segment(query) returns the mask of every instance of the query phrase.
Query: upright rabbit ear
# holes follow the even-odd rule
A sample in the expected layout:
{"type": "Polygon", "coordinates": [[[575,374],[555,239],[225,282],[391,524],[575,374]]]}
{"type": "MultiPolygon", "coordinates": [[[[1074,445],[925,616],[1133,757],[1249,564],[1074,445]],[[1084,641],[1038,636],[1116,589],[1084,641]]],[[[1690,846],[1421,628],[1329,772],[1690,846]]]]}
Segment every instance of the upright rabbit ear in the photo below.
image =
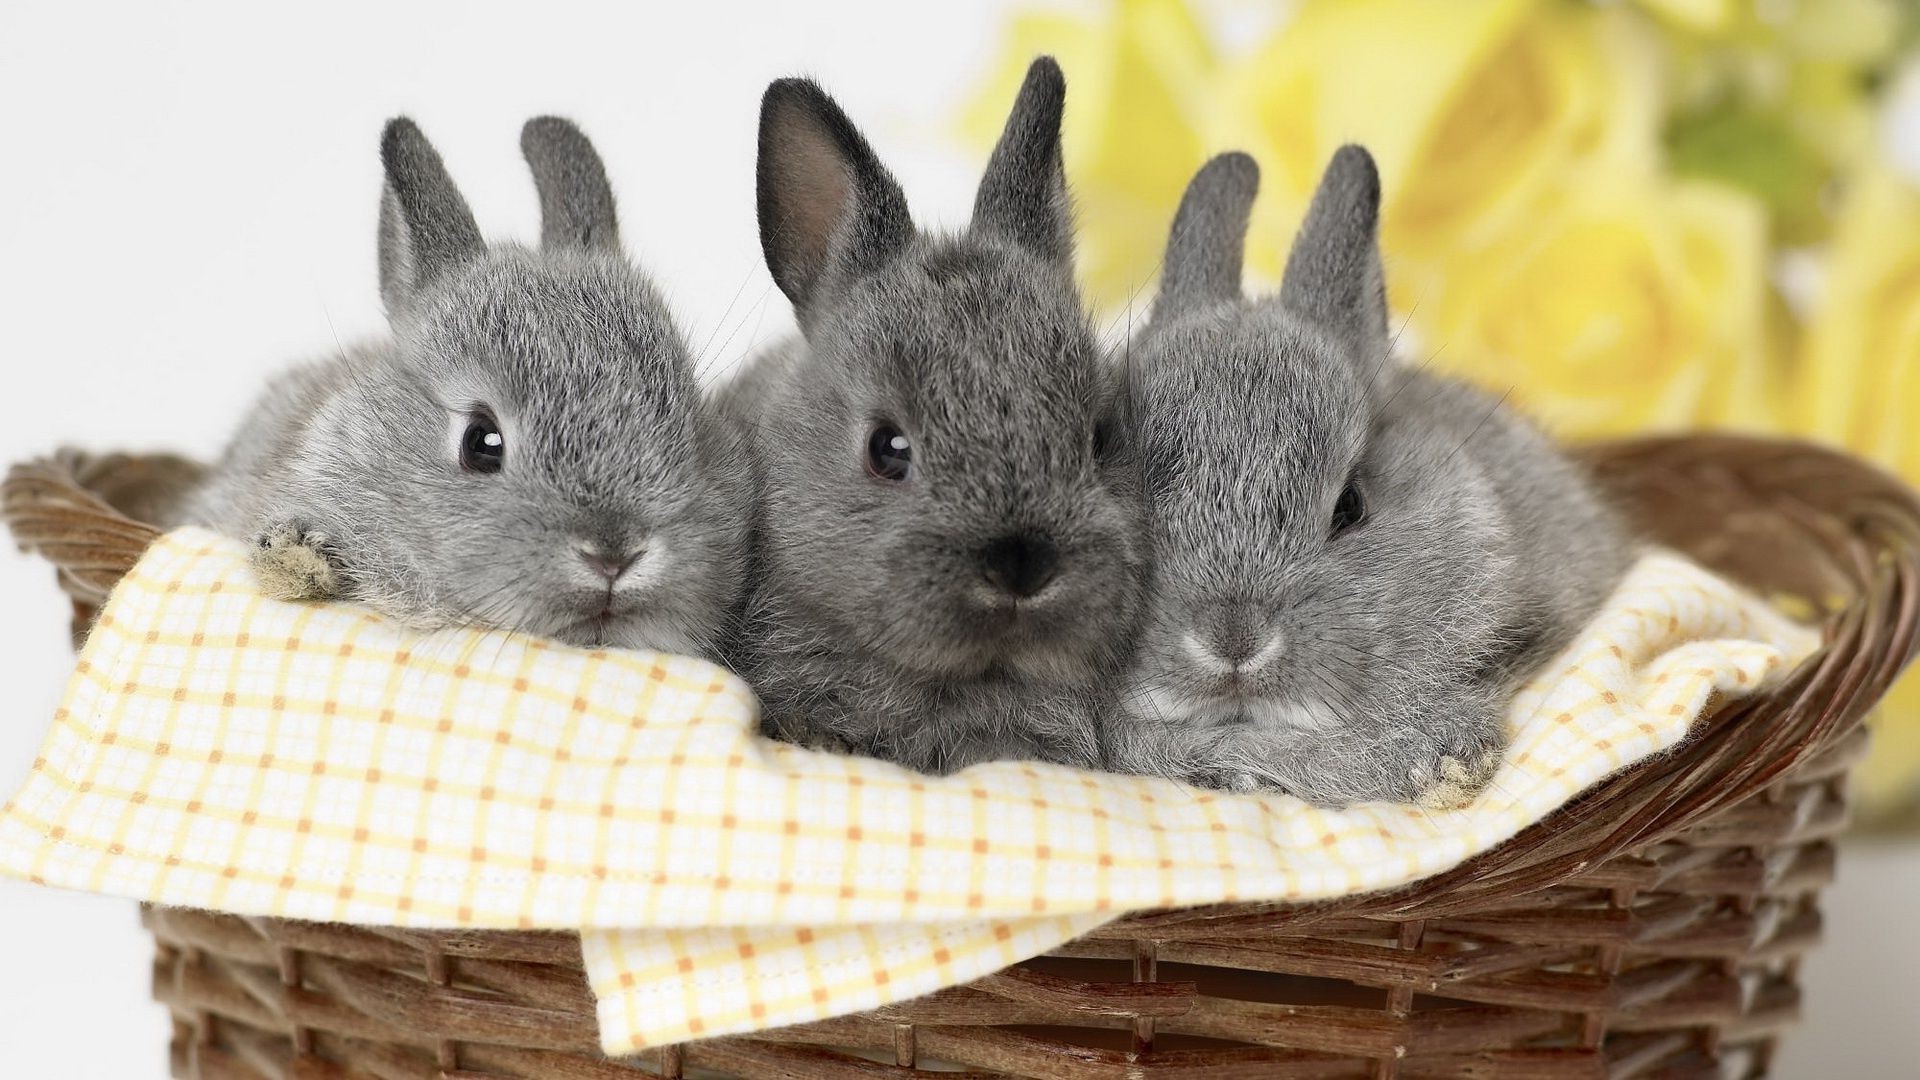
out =
{"type": "Polygon", "coordinates": [[[380,147],[385,176],[380,218],[379,261],[381,295],[390,313],[403,310],[420,290],[445,270],[478,256],[485,248],[471,211],[449,176],[441,158],[412,120],[402,117],[387,122],[380,147]]]}
{"type": "Polygon", "coordinates": [[[1253,158],[1244,153],[1232,152],[1215,156],[1200,169],[1188,185],[1171,228],[1152,316],[1157,321],[1199,306],[1236,300],[1240,297],[1245,238],[1259,182],[1259,169],[1253,158]]]}
{"type": "Polygon", "coordinates": [[[1066,81],[1056,60],[1043,56],[1031,63],[1004,130],[990,158],[976,196],[973,215],[974,227],[995,233],[1063,266],[1070,264],[1072,253],[1071,214],[1060,143],[1066,81]]]}
{"type": "Polygon", "coordinates": [[[804,327],[820,300],[820,287],[830,270],[855,276],[873,271],[896,255],[913,237],[913,225],[902,190],[843,111],[821,87],[810,79],[788,78],[772,82],[763,96],[760,118],[757,175],[757,211],[763,251],[773,279],[793,304],[804,327]]]}
{"type": "Polygon", "coordinates": [[[1290,310],[1314,320],[1357,343],[1382,341],[1388,333],[1383,271],[1376,237],[1381,193],[1378,173],[1371,155],[1361,146],[1349,144],[1337,151],[1326,170],[1291,251],[1281,287],[1280,302],[1290,310]]]}
{"type": "Polygon", "coordinates": [[[519,143],[533,175],[541,206],[543,246],[549,249],[569,247],[618,251],[619,241],[614,199],[601,158],[583,132],[569,120],[547,115],[527,121],[519,143]]]}

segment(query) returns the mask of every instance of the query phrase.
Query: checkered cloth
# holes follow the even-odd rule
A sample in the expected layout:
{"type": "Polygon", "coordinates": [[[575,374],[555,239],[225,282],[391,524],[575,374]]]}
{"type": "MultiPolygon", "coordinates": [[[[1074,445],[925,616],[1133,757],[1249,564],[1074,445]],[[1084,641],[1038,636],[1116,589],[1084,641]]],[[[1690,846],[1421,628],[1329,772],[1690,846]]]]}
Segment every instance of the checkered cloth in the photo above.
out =
{"type": "Polygon", "coordinates": [[[1390,887],[1443,870],[1506,839],[1606,774],[1677,743],[1710,697],[1764,685],[1815,647],[1815,635],[1689,563],[1660,553],[1645,557],[1579,641],[1514,702],[1515,743],[1490,789],[1467,809],[1442,813],[1383,803],[1327,812],[1289,798],[1207,794],[1166,782],[1009,761],[930,779],[878,761],[811,752],[759,739],[751,693],[726,671],[696,660],[639,652],[579,650],[516,635],[472,631],[406,632],[356,607],[280,603],[255,593],[242,544],[189,529],[159,541],[115,591],[93,632],[23,790],[0,813],[0,871],[53,885],[237,913],[408,926],[580,929],[607,1052],[773,1026],[878,1006],[971,979],[1060,944],[1127,910],[1239,900],[1320,898],[1390,887]]]}

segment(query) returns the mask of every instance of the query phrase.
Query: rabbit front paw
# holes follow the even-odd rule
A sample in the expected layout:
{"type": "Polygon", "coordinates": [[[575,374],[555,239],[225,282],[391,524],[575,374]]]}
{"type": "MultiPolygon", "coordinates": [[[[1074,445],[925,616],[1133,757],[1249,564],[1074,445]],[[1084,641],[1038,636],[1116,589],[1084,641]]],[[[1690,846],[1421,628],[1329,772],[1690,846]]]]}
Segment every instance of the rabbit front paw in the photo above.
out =
{"type": "Polygon", "coordinates": [[[319,600],[338,596],[339,580],[329,536],[295,521],[280,521],[270,525],[254,535],[251,561],[260,590],[271,598],[284,600],[319,600]]]}
{"type": "Polygon", "coordinates": [[[844,755],[852,755],[855,751],[850,743],[830,732],[817,730],[808,733],[796,741],[798,746],[811,751],[844,755]]]}
{"type": "Polygon", "coordinates": [[[1302,733],[1252,727],[1234,731],[1191,761],[1178,777],[1197,786],[1233,792],[1269,791],[1290,794],[1318,806],[1337,807],[1376,801],[1418,805],[1430,810],[1457,809],[1470,803],[1492,778],[1501,758],[1503,739],[1497,714],[1465,707],[1452,715],[1460,721],[1435,730],[1431,720],[1409,718],[1391,723],[1384,732],[1351,731],[1302,733]]]}
{"type": "Polygon", "coordinates": [[[1410,770],[1409,779],[1417,793],[1413,801],[1426,809],[1443,811],[1460,809],[1470,804],[1486,786],[1496,771],[1500,758],[1497,753],[1482,753],[1469,759],[1442,754],[1434,764],[1420,764],[1410,770]]]}
{"type": "Polygon", "coordinates": [[[1410,803],[1432,811],[1458,810],[1472,803],[1491,782],[1506,751],[1504,692],[1497,686],[1475,684],[1454,688],[1434,688],[1423,698],[1420,712],[1401,716],[1388,726],[1379,754],[1393,801],[1410,803]]]}
{"type": "Polygon", "coordinates": [[[1267,791],[1285,791],[1284,787],[1271,777],[1265,777],[1253,770],[1217,764],[1202,764],[1171,771],[1167,775],[1193,787],[1239,794],[1267,791]]]}
{"type": "Polygon", "coordinates": [[[793,713],[775,713],[770,711],[763,721],[762,733],[769,737],[811,751],[848,755],[855,753],[852,744],[829,727],[808,722],[807,716],[793,713]]]}

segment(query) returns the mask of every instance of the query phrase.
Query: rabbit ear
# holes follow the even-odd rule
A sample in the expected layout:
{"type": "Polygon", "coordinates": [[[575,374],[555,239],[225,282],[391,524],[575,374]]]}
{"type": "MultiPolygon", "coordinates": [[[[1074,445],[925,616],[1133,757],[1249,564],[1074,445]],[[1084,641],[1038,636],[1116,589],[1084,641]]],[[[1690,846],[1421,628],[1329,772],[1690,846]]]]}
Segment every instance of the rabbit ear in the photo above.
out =
{"type": "Polygon", "coordinates": [[[1384,279],[1377,239],[1380,192],[1379,174],[1369,152],[1351,143],[1338,150],[1326,170],[1290,254],[1279,297],[1283,306],[1330,328],[1351,340],[1362,342],[1383,339],[1387,332],[1384,279]]]}
{"type": "Polygon", "coordinates": [[[1254,159],[1245,153],[1231,152],[1216,156],[1201,168],[1188,185],[1171,228],[1152,317],[1156,321],[1200,305],[1236,300],[1241,296],[1241,277],[1246,232],[1259,181],[1259,171],[1254,159]]]}
{"type": "Polygon", "coordinates": [[[533,174],[541,206],[543,247],[554,249],[566,247],[618,250],[619,240],[614,200],[601,158],[583,132],[569,120],[547,115],[529,120],[523,128],[519,145],[533,174]]]}
{"type": "Polygon", "coordinates": [[[975,199],[973,226],[999,235],[1063,266],[1072,262],[1071,213],[1064,172],[1060,135],[1066,83],[1055,59],[1043,56],[1031,63],[1004,130],[990,158],[975,199]]]}
{"type": "Polygon", "coordinates": [[[773,279],[794,305],[803,326],[816,306],[820,286],[830,269],[858,276],[882,266],[911,240],[913,227],[903,191],[844,112],[822,88],[810,79],[790,78],[774,81],[763,96],[760,118],[757,175],[757,210],[763,251],[773,279]]]}
{"type": "Polygon", "coordinates": [[[410,118],[391,119],[382,134],[381,153],[385,176],[380,218],[379,257],[381,295],[390,313],[402,310],[421,289],[446,269],[478,256],[485,248],[471,211],[449,176],[441,158],[410,118]]]}

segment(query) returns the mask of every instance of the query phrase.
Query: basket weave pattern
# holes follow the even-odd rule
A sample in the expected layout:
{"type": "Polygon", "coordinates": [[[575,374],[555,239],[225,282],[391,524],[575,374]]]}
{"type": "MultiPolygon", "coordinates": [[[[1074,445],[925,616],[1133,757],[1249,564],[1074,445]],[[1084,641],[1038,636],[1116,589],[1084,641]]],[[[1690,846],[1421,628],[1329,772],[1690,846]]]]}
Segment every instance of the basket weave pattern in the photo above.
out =
{"type": "MultiPolygon", "coordinates": [[[[1776,1036],[1797,1018],[1797,961],[1819,938],[1818,892],[1834,875],[1833,837],[1846,823],[1845,774],[1865,749],[1860,720],[1915,651],[1920,614],[1920,504],[1906,488],[1857,461],[1802,445],[1725,436],[1614,443],[1588,451],[1588,461],[1646,535],[1754,588],[1811,599],[1828,609],[1825,646],[1774,690],[1711,710],[1686,746],[1610,778],[1543,823],[1456,869],[1396,891],[1310,905],[1240,904],[1129,915],[1054,953],[967,985],[859,1016],[674,1047],[618,1062],[602,1058],[576,937],[549,932],[434,932],[338,926],[150,907],[145,918],[157,941],[154,993],[174,1014],[173,1074],[198,1080],[713,1077],[795,1080],[841,1077],[1014,1077],[1032,1080],[1306,1078],[1752,1077],[1765,1074],[1776,1036]]],[[[76,609],[75,633],[158,531],[144,522],[194,480],[196,467],[177,459],[67,454],[14,468],[0,491],[0,509],[18,542],[54,562],[76,609]]]]}

